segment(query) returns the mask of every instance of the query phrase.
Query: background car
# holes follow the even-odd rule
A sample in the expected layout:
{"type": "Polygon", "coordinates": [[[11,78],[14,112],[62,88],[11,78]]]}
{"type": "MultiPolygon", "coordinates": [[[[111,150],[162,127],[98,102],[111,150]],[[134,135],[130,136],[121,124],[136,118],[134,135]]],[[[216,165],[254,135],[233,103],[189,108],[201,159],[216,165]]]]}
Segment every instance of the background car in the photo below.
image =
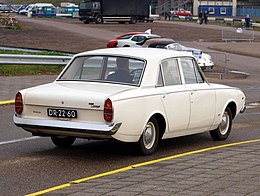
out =
{"type": "Polygon", "coordinates": [[[14,12],[14,10],[11,5],[0,4],[0,13],[9,13],[14,12]]]}
{"type": "Polygon", "coordinates": [[[173,13],[173,15],[178,16],[192,16],[192,13],[189,11],[182,9],[177,9],[179,10],[175,10],[173,13]]]}
{"type": "Polygon", "coordinates": [[[145,33],[141,33],[143,34],[135,34],[128,37],[124,39],[119,39],[118,38],[116,47],[141,47],[144,43],[147,40],[153,38],[160,38],[160,36],[155,34],[145,33]]]}
{"type": "MultiPolygon", "coordinates": [[[[19,12],[21,12],[21,11],[21,10],[25,10],[25,8],[30,4],[24,4],[20,5],[20,6],[21,7],[17,8],[16,13],[18,14],[23,14],[19,12]]],[[[22,11],[24,14],[26,12],[22,11]]]]}
{"type": "Polygon", "coordinates": [[[214,62],[211,60],[211,56],[208,54],[203,52],[199,49],[188,47],[182,45],[176,42],[172,39],[162,38],[159,38],[155,39],[150,39],[146,41],[143,45],[143,47],[160,48],[179,51],[184,51],[191,52],[192,54],[196,59],[198,64],[202,69],[211,68],[211,70],[214,66],[214,62]]]}
{"type": "Polygon", "coordinates": [[[128,39],[134,35],[137,34],[141,34],[144,32],[128,32],[128,33],[121,35],[109,41],[108,40],[107,47],[108,48],[110,48],[117,47],[118,41],[120,39],[128,39]]]}
{"type": "Polygon", "coordinates": [[[25,15],[29,14],[27,13],[32,10],[32,8],[36,5],[34,4],[28,4],[24,6],[20,9],[19,10],[17,13],[20,14],[25,15]]]}
{"type": "Polygon", "coordinates": [[[191,52],[192,54],[196,59],[199,66],[203,69],[210,68],[212,69],[214,66],[214,62],[210,59],[212,59],[210,55],[206,53],[205,54],[202,50],[194,48],[184,46],[178,43],[172,43],[164,47],[167,49],[180,51],[184,51],[191,52]]]}
{"type": "Polygon", "coordinates": [[[164,47],[172,43],[176,43],[175,42],[173,39],[169,38],[152,38],[147,40],[146,40],[142,46],[143,47],[159,48],[166,48],[164,47]]]}
{"type": "Polygon", "coordinates": [[[13,120],[15,124],[34,135],[51,137],[53,143],[59,147],[67,147],[72,145],[76,138],[95,139],[112,139],[124,142],[134,143],[138,152],[144,155],[149,155],[155,152],[160,139],[165,139],[209,131],[211,136],[215,140],[224,140],[229,136],[234,118],[245,109],[245,95],[240,89],[227,86],[208,83],[203,73],[199,68],[194,57],[186,52],[182,52],[149,48],[114,48],[91,51],[75,55],[54,82],[22,90],[17,93],[15,99],[15,112],[13,120]],[[129,74],[127,78],[114,73],[120,69],[123,76],[129,74]]]}

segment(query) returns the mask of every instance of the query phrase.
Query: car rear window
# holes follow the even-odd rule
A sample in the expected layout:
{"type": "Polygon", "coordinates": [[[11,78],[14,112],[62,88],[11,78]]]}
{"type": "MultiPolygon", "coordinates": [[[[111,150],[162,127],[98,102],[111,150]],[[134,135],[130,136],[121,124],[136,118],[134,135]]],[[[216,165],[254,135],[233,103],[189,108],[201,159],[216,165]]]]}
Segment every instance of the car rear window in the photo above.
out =
{"type": "Polygon", "coordinates": [[[90,81],[112,83],[120,83],[132,85],[136,85],[136,86],[140,85],[145,66],[145,62],[144,60],[125,57],[111,56],[82,56],[74,59],[71,63],[62,74],[58,80],[69,81],[73,80],[82,81],[90,81]]]}

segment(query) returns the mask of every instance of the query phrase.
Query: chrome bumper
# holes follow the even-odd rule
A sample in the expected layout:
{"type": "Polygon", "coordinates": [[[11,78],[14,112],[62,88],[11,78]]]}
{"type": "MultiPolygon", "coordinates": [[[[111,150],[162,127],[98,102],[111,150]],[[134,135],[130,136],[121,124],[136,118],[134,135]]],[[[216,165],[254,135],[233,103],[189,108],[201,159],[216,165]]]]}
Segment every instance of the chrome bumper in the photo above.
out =
{"type": "Polygon", "coordinates": [[[244,113],[246,109],[246,105],[245,105],[240,109],[240,113],[244,113]]]}
{"type": "Polygon", "coordinates": [[[118,123],[110,125],[104,124],[88,124],[79,122],[75,122],[59,120],[45,120],[35,119],[21,118],[15,115],[14,114],[13,120],[16,126],[20,127],[30,132],[34,135],[61,135],[77,137],[86,138],[111,138],[111,135],[115,134],[118,130],[120,127],[122,123],[118,123]]]}

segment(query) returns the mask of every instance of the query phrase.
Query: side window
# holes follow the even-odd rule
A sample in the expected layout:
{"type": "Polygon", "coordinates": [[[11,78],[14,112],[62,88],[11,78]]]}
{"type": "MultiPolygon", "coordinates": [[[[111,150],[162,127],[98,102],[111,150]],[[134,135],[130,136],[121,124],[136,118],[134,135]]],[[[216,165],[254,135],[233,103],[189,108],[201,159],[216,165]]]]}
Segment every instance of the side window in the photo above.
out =
{"type": "Polygon", "coordinates": [[[132,39],[132,41],[139,42],[144,40],[145,39],[147,38],[144,36],[134,36],[132,39]]]}
{"type": "Polygon", "coordinates": [[[198,70],[196,62],[191,58],[181,58],[181,66],[182,68],[185,81],[186,84],[200,83],[204,82],[204,81],[199,71],[198,70]]]}
{"type": "Polygon", "coordinates": [[[181,83],[181,79],[178,67],[178,63],[177,59],[169,59],[167,60],[162,62],[161,67],[162,65],[162,71],[164,84],[165,86],[174,85],[180,85],[181,83]]]}
{"type": "Polygon", "coordinates": [[[138,42],[139,37],[138,39],[139,36],[135,36],[130,40],[137,42],[138,42]]]}
{"type": "Polygon", "coordinates": [[[96,2],[98,3],[93,3],[93,9],[100,9],[100,3],[96,2]]]}

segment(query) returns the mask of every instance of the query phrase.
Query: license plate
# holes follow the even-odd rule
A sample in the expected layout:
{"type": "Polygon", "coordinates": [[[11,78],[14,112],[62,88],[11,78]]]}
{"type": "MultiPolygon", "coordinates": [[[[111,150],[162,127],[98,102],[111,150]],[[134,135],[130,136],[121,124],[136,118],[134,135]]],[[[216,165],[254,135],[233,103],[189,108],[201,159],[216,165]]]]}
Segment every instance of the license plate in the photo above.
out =
{"type": "Polygon", "coordinates": [[[47,112],[48,116],[52,117],[67,118],[77,118],[77,111],[75,110],[59,109],[47,108],[47,112]]]}

